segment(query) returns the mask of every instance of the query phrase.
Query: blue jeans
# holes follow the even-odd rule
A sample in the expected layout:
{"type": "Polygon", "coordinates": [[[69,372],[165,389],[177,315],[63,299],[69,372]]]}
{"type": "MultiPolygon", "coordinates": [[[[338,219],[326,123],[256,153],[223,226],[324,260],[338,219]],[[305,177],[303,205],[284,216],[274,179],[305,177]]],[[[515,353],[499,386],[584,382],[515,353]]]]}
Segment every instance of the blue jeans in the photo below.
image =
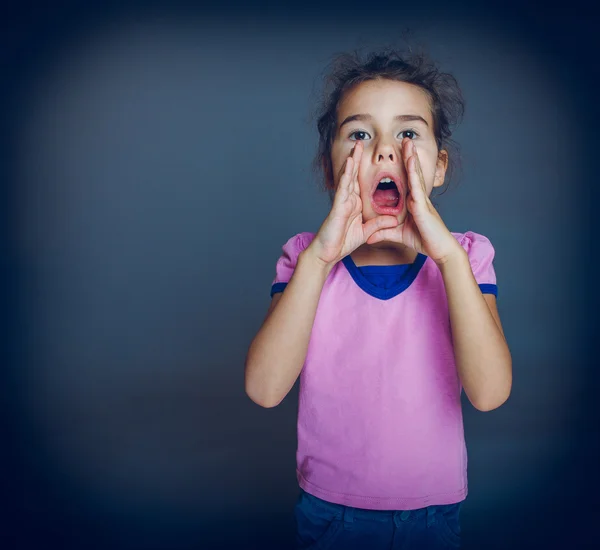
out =
{"type": "Polygon", "coordinates": [[[446,505],[434,505],[414,510],[383,511],[355,508],[328,502],[302,491],[294,509],[297,527],[296,540],[296,549],[301,550],[418,550],[456,549],[460,547],[460,536],[459,513],[462,502],[446,505]]]}

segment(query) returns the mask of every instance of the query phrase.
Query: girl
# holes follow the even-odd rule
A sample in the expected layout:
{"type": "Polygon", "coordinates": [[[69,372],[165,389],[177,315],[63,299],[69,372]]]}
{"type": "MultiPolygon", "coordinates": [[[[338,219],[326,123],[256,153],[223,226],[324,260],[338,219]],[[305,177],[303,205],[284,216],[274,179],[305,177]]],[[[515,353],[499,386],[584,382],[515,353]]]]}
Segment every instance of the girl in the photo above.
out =
{"type": "Polygon", "coordinates": [[[301,491],[295,510],[298,549],[458,548],[460,543],[459,508],[467,493],[467,461],[460,398],[463,389],[472,405],[483,412],[495,409],[508,399],[512,382],[511,358],[496,307],[497,286],[493,264],[494,250],[488,238],[474,232],[450,233],[428,196],[443,184],[449,164],[450,128],[463,111],[462,98],[454,77],[441,73],[423,58],[382,51],[362,61],[358,56],[344,56],[332,74],[333,87],[319,119],[320,145],[318,158],[333,200],[331,211],[316,234],[305,232],[288,239],[277,265],[268,315],[249,348],[245,370],[246,393],[264,408],[279,405],[300,375],[298,420],[297,475],[301,491]]]}

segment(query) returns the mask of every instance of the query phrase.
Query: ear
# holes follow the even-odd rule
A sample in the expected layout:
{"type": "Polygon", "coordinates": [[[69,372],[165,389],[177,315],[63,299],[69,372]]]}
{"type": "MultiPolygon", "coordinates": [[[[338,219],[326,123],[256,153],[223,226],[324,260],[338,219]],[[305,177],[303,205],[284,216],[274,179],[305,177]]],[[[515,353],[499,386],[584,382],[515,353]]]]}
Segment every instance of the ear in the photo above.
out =
{"type": "Polygon", "coordinates": [[[449,156],[447,150],[440,150],[436,164],[436,168],[434,178],[434,182],[433,186],[434,188],[442,186],[444,182],[446,171],[448,166],[448,162],[449,156]]]}

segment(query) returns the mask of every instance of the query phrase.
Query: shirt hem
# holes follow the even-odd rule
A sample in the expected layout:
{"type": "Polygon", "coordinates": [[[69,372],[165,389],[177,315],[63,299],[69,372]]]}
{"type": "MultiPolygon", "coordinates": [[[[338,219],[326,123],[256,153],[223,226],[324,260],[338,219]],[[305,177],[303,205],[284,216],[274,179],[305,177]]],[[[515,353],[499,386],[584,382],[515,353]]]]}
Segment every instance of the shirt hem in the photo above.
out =
{"type": "Polygon", "coordinates": [[[419,497],[374,497],[331,492],[318,486],[307,480],[297,469],[297,477],[300,488],[316,497],[332,503],[358,508],[374,510],[412,510],[426,507],[432,505],[454,504],[465,500],[468,494],[468,485],[457,491],[449,493],[441,493],[419,497]]]}

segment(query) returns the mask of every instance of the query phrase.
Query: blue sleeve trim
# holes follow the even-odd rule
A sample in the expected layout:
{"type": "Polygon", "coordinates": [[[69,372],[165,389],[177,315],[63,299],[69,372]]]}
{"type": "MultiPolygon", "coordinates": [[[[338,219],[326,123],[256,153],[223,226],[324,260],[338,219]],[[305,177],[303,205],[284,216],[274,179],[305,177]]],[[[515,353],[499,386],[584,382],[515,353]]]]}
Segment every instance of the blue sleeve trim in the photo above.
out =
{"type": "Polygon", "coordinates": [[[286,282],[282,282],[284,283],[277,283],[273,284],[271,290],[270,295],[272,298],[275,293],[283,292],[288,283],[286,282]]]}
{"type": "Polygon", "coordinates": [[[479,288],[480,288],[482,293],[485,294],[492,294],[496,296],[497,298],[498,294],[497,285],[495,284],[479,284],[479,288]]]}

